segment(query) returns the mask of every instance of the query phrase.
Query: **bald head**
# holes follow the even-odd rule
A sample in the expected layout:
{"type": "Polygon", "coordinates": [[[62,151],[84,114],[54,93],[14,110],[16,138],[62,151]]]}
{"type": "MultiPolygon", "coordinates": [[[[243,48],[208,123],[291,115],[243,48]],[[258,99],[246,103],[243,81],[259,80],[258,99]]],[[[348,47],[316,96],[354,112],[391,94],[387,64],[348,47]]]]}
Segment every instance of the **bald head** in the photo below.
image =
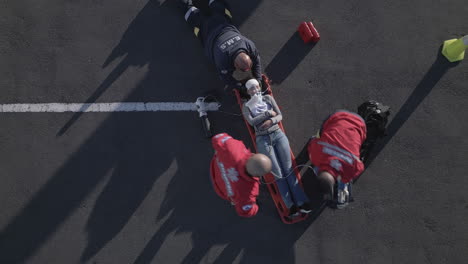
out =
{"type": "Polygon", "coordinates": [[[246,165],[246,169],[249,175],[250,175],[254,177],[260,177],[270,172],[271,172],[272,166],[271,160],[265,155],[263,154],[253,154],[247,161],[246,165]]]}
{"type": "Polygon", "coordinates": [[[236,57],[234,61],[234,65],[236,69],[240,70],[245,72],[250,70],[252,66],[252,62],[251,58],[246,54],[247,53],[241,52],[236,57]]]}

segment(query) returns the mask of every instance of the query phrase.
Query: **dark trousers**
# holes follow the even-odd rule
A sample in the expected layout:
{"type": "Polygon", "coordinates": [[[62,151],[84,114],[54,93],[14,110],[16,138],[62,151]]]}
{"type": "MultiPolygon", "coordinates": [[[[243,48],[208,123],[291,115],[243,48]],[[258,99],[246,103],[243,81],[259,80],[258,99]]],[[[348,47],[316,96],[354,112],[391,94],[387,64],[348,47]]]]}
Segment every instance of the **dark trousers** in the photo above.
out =
{"type": "Polygon", "coordinates": [[[186,19],[188,24],[194,28],[194,34],[201,40],[203,44],[212,31],[220,25],[227,23],[231,23],[231,14],[228,5],[224,1],[220,0],[214,0],[209,6],[211,13],[208,15],[203,14],[198,8],[194,9],[186,19]]]}

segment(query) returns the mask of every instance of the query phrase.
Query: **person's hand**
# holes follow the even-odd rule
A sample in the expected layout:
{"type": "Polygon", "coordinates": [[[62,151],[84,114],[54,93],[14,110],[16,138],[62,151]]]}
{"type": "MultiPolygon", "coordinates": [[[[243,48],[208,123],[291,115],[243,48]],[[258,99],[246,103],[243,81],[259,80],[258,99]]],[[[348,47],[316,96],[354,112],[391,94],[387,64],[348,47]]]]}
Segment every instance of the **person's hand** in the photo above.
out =
{"type": "Polygon", "coordinates": [[[269,120],[264,121],[260,127],[260,129],[265,130],[269,128],[273,125],[273,121],[271,119],[267,119],[269,120]]]}
{"type": "Polygon", "coordinates": [[[270,111],[270,116],[274,117],[278,115],[277,114],[275,111],[271,110],[270,111]]]}

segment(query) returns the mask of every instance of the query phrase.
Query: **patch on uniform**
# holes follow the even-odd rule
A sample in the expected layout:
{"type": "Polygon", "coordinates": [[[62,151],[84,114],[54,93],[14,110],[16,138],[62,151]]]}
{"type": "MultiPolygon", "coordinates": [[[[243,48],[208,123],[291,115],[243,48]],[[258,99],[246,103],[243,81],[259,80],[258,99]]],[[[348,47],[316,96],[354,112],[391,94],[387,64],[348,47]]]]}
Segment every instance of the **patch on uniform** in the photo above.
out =
{"type": "Polygon", "coordinates": [[[221,70],[222,75],[223,74],[227,74],[229,72],[226,70],[221,70]]]}
{"type": "Polygon", "coordinates": [[[219,47],[221,50],[225,50],[227,48],[232,46],[239,41],[241,41],[241,40],[240,36],[235,36],[231,38],[222,43],[219,47]]]}
{"type": "Polygon", "coordinates": [[[218,138],[224,135],[225,135],[225,133],[221,133],[216,135],[215,134],[214,138],[218,138]]]}
{"type": "Polygon", "coordinates": [[[237,182],[239,178],[238,177],[239,175],[235,168],[231,168],[227,169],[227,175],[228,179],[232,182],[237,182]]]}
{"type": "Polygon", "coordinates": [[[253,205],[249,204],[250,205],[246,205],[242,206],[242,210],[244,211],[248,211],[252,209],[253,205]]]}
{"type": "Polygon", "coordinates": [[[229,136],[227,136],[221,139],[221,143],[224,144],[227,140],[233,138],[229,136]]]}
{"type": "Polygon", "coordinates": [[[339,160],[334,159],[330,161],[330,166],[338,171],[340,171],[342,167],[342,165],[339,160]]]}

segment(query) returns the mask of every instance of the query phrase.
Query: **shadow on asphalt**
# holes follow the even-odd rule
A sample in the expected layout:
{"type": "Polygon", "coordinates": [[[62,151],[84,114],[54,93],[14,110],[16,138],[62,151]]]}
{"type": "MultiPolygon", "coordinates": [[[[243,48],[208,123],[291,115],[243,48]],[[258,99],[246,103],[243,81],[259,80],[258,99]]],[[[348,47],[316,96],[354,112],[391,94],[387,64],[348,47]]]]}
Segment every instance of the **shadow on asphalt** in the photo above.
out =
{"type": "Polygon", "coordinates": [[[266,68],[265,71],[270,78],[273,84],[281,84],[291,73],[307,55],[314,47],[317,44],[305,44],[301,39],[297,31],[296,31],[283,46],[281,49],[266,68]]]}
{"type": "Polygon", "coordinates": [[[441,46],[437,54],[436,60],[419,83],[388,125],[387,128],[387,136],[377,142],[370,154],[370,156],[365,164],[367,168],[397,133],[425,98],[429,94],[439,81],[450,68],[457,66],[460,62],[454,63],[449,62],[441,53],[441,46]]]}
{"type": "MultiPolygon", "coordinates": [[[[214,245],[226,245],[222,251],[212,263],[233,263],[236,259],[242,263],[291,263],[295,262],[294,244],[320,214],[321,210],[315,213],[306,221],[293,225],[284,225],[278,216],[267,190],[262,186],[259,200],[260,210],[257,216],[248,220],[238,217],[229,203],[218,198],[215,194],[207,177],[203,184],[197,179],[182,173],[173,178],[170,184],[158,217],[158,222],[169,216],[147,244],[139,256],[135,259],[134,264],[151,263],[168,237],[175,234],[188,232],[192,234],[192,249],[183,259],[180,263],[200,263],[214,245]],[[197,189],[183,194],[180,189],[185,184],[193,186],[197,189]]],[[[314,179],[306,174],[306,179],[314,179]]],[[[312,184],[306,180],[304,184],[312,184]]]]}
{"type": "MultiPolygon", "coordinates": [[[[179,0],[164,2],[159,9],[157,0],[150,0],[148,3],[132,22],[124,34],[120,42],[113,50],[103,64],[104,69],[111,63],[120,57],[125,56],[122,60],[112,71],[85,102],[88,104],[96,102],[99,97],[131,66],[142,67],[150,62],[154,61],[154,57],[158,56],[159,61],[156,62],[160,65],[174,64],[177,58],[175,57],[162,61],[160,57],[168,50],[174,49],[174,46],[169,46],[164,49],[161,48],[161,42],[167,38],[175,35],[174,32],[167,34],[158,34],[158,32],[166,32],[167,25],[173,25],[175,29],[181,24],[186,24],[182,28],[189,28],[183,17],[184,11],[178,2],[179,0]],[[168,10],[169,8],[174,9],[179,9],[180,13],[178,17],[168,10]]],[[[233,23],[240,26],[251,14],[255,10],[262,0],[245,0],[240,4],[232,5],[231,11],[234,15],[233,19],[233,23]]],[[[58,131],[56,136],[61,136],[78,120],[83,113],[78,111],[70,118],[62,128],[58,131]]],[[[208,15],[208,0],[193,1],[198,6],[208,15]]],[[[187,74],[186,70],[179,68],[174,71],[178,78],[187,74]]],[[[209,66],[213,72],[213,76],[218,76],[214,71],[214,66],[209,66]]],[[[201,44],[197,43],[200,47],[199,53],[202,54],[201,44]]],[[[84,106],[81,110],[85,110],[90,106],[84,106]]],[[[154,88],[162,85],[154,84],[154,88]]],[[[192,35],[192,39],[196,38],[192,35]]]]}
{"type": "MultiPolygon", "coordinates": [[[[168,24],[175,22],[174,12],[169,12],[168,4],[164,4],[158,8],[158,2],[150,0],[131,23],[123,35],[120,42],[112,51],[103,64],[103,69],[111,63],[121,57],[124,57],[92,94],[84,103],[93,103],[130,67],[142,67],[152,62],[156,62],[161,66],[166,65],[171,63],[171,58],[164,56],[164,52],[171,54],[174,52],[167,52],[171,47],[162,39],[168,37],[156,32],[167,32],[163,29],[168,24]]],[[[78,112],[73,114],[69,121],[58,131],[57,136],[62,136],[80,117],[84,113],[78,112]]],[[[183,15],[177,18],[183,21],[183,15]]],[[[82,111],[89,107],[84,106],[82,111]]],[[[158,87],[159,85],[153,86],[158,87]]]]}
{"type": "Polygon", "coordinates": [[[151,263],[165,241],[167,236],[173,233],[191,232],[193,248],[184,258],[181,263],[200,263],[214,245],[227,245],[212,263],[233,263],[236,259],[242,263],[294,263],[295,255],[293,246],[304,232],[323,211],[321,196],[318,196],[318,184],[309,169],[303,176],[304,187],[311,200],[312,204],[316,209],[306,221],[292,225],[283,224],[277,214],[276,210],[265,186],[261,186],[261,192],[259,199],[260,211],[256,217],[249,219],[243,219],[237,216],[229,203],[216,197],[208,179],[204,183],[205,189],[200,189],[181,195],[179,188],[185,184],[199,186],[199,179],[191,177],[183,177],[177,176],[173,178],[170,184],[158,217],[159,221],[168,216],[163,225],[153,236],[139,256],[135,260],[134,264],[151,263]],[[214,204],[220,204],[219,208],[208,202],[199,203],[198,201],[209,201],[217,198],[214,204]]]}
{"type": "MultiPolygon", "coordinates": [[[[281,222],[265,189],[260,199],[262,208],[258,216],[253,219],[240,219],[229,205],[216,196],[209,179],[209,163],[213,153],[210,142],[204,138],[196,113],[115,113],[97,126],[96,130],[33,197],[0,233],[0,263],[24,263],[38,250],[77,209],[91,206],[86,199],[99,184],[104,186],[93,207],[85,228],[88,238],[88,243],[81,256],[81,262],[87,262],[119,234],[153,188],[155,181],[176,163],[175,174],[171,180],[157,219],[164,222],[136,259],[135,263],[150,263],[169,234],[176,232],[191,232],[193,249],[184,258],[184,263],[194,263],[202,259],[213,246],[227,244],[215,263],[229,263],[238,257],[243,262],[276,262],[291,263],[295,261],[294,245],[313,220],[290,226],[286,226],[281,222]]],[[[184,20],[176,15],[172,2],[159,4],[150,1],[130,24],[117,47],[112,52],[104,66],[119,57],[126,56],[86,102],[94,102],[130,66],[148,66],[148,73],[124,101],[130,101],[143,98],[150,100],[182,94],[196,98],[201,91],[186,84],[201,82],[208,86],[215,86],[220,83],[210,81],[213,73],[200,66],[201,55],[193,53],[193,49],[201,51],[199,47],[184,48],[184,43],[197,42],[189,33],[190,29],[169,32],[165,25],[170,24],[176,28],[186,26],[184,20]],[[186,78],[179,78],[180,58],[184,58],[191,71],[186,74],[186,78]],[[153,32],[172,36],[179,39],[181,44],[175,43],[153,32]],[[176,91],[157,87],[181,87],[176,91]]],[[[241,117],[217,113],[212,116],[218,132],[223,131],[247,142],[248,135],[241,117]]],[[[61,131],[65,132],[80,116],[75,114],[61,131]]],[[[231,102],[235,104],[234,96],[230,94],[231,102]]]]}

